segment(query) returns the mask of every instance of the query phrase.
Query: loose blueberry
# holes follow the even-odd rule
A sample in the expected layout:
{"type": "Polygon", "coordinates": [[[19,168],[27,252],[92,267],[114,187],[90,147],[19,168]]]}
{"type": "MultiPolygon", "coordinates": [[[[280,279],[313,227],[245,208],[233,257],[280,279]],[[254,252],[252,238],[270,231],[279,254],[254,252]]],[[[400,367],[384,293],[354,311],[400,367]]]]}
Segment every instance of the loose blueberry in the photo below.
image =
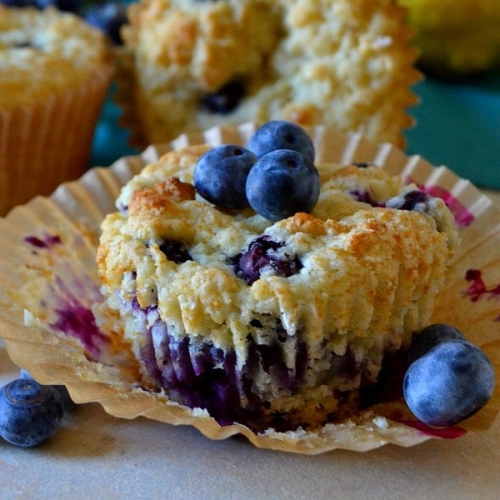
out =
{"type": "Polygon", "coordinates": [[[260,158],[266,154],[276,150],[285,149],[296,151],[303,154],[312,162],[314,162],[315,156],[315,149],[312,141],[305,130],[294,123],[280,120],[274,120],[266,123],[254,132],[248,143],[247,148],[260,158]]]}
{"type": "Polygon", "coordinates": [[[249,204],[255,211],[268,220],[275,222],[293,215],[298,212],[310,212],[316,204],[319,196],[320,188],[320,180],[318,171],[312,162],[303,154],[290,150],[277,150],[262,156],[251,169],[246,182],[246,194],[249,204]]]}
{"type": "Polygon", "coordinates": [[[451,340],[460,340],[467,341],[466,337],[457,329],[452,326],[445,324],[432,324],[420,331],[420,332],[413,340],[407,355],[407,363],[409,365],[425,354],[439,343],[445,342],[451,340]]]}
{"type": "Polygon", "coordinates": [[[248,207],[248,202],[245,191],[246,181],[250,170],[257,160],[256,156],[245,148],[234,145],[221,145],[210,150],[200,157],[194,168],[194,185],[199,194],[208,201],[218,206],[227,208],[240,209],[248,207]]]}
{"type": "Polygon", "coordinates": [[[9,383],[0,389],[0,436],[10,443],[22,447],[31,447],[41,444],[55,433],[64,415],[63,405],[59,393],[50,386],[41,385],[32,379],[26,379],[20,378],[9,383]]]}
{"type": "Polygon", "coordinates": [[[217,114],[228,114],[236,108],[245,94],[245,89],[242,83],[238,81],[231,81],[224,85],[215,93],[206,94],[202,99],[201,105],[210,112],[217,114]]]}
{"type": "Polygon", "coordinates": [[[476,346],[463,340],[450,340],[437,345],[410,365],[405,375],[403,386],[404,397],[408,406],[415,416],[427,425],[442,427],[449,427],[457,424],[474,414],[488,402],[492,395],[495,382],[495,375],[491,362],[484,352],[476,346]]]}
{"type": "Polygon", "coordinates": [[[107,2],[105,3],[91,6],[85,13],[83,17],[89,24],[103,31],[111,40],[116,45],[121,45],[123,42],[120,35],[120,30],[122,26],[128,22],[127,11],[128,6],[119,2],[107,2]]]}

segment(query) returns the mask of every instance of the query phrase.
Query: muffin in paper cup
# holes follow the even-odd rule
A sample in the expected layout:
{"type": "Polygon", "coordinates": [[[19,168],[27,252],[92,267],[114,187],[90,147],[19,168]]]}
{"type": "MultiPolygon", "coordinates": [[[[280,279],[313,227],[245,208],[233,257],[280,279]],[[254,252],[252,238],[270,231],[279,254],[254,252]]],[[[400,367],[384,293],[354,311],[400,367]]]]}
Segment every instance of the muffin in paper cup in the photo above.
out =
{"type": "Polygon", "coordinates": [[[410,88],[422,77],[413,64],[418,52],[408,43],[414,31],[405,23],[406,10],[389,0],[374,2],[370,0],[334,0],[310,2],[299,0],[226,0],[217,2],[142,0],[129,6],[129,22],[121,31],[124,42],[117,79],[116,101],[123,109],[122,122],[130,131],[131,145],[142,147],[155,143],[171,141],[181,133],[202,131],[214,126],[232,126],[251,121],[261,123],[274,119],[293,121],[304,127],[319,124],[362,133],[374,142],[390,142],[402,148],[404,142],[403,131],[414,123],[407,110],[419,100],[410,88]]]}
{"type": "MultiPolygon", "coordinates": [[[[139,368],[114,320],[107,323],[94,315],[95,305],[103,302],[95,261],[101,223],[105,215],[115,210],[114,204],[122,186],[146,165],[168,151],[192,144],[246,143],[255,128],[253,123],[234,128],[214,128],[198,134],[181,136],[171,143],[148,148],[142,155],[120,159],[108,169],[95,168],[75,182],[64,184],[49,198],[38,197],[25,206],[17,207],[0,224],[6,239],[0,251],[0,271],[2,276],[0,330],[13,361],[43,383],[65,384],[76,402],[99,402],[110,414],[124,418],[143,416],[175,425],[191,425],[211,439],[222,439],[241,433],[258,447],[308,454],[338,449],[365,451],[391,443],[402,446],[412,446],[433,437],[444,438],[458,437],[468,432],[488,429],[498,413],[499,397],[498,390],[484,408],[471,418],[452,428],[435,430],[416,420],[401,399],[380,402],[337,423],[327,424],[313,431],[303,430],[281,432],[271,429],[257,433],[242,424],[220,426],[205,410],[189,408],[168,400],[163,392],[151,391],[138,384],[139,368]]],[[[374,145],[358,134],[343,135],[335,130],[316,126],[309,131],[316,145],[318,161],[346,164],[357,163],[375,163],[391,173],[416,183],[425,191],[443,198],[455,216],[462,242],[452,264],[446,289],[440,296],[432,321],[452,323],[489,355],[498,377],[500,368],[498,306],[498,286],[500,275],[496,265],[498,258],[499,211],[493,203],[468,182],[458,178],[445,167],[434,167],[419,156],[408,157],[388,143],[374,145]]]]}
{"type": "Polygon", "coordinates": [[[92,139],[114,70],[114,64],[109,45],[102,33],[91,27],[77,16],[50,8],[41,11],[33,8],[13,9],[1,5],[0,13],[0,214],[5,215],[11,207],[26,202],[36,195],[49,195],[63,182],[79,178],[89,166],[92,139]]]}

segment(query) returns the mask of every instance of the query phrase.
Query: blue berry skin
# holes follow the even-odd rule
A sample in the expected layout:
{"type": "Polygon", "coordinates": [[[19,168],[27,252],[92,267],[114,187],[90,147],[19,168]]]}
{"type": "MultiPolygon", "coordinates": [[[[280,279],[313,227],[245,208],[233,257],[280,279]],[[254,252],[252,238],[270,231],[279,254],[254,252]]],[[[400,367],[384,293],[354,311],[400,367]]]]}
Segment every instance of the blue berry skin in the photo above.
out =
{"type": "Polygon", "coordinates": [[[257,160],[255,155],[241,146],[227,144],[213,148],[200,157],[194,168],[194,186],[198,193],[207,200],[217,206],[232,209],[243,209],[249,206],[245,191],[246,181],[250,170],[257,160]]]}
{"type": "MultiPolygon", "coordinates": [[[[70,395],[67,389],[64,385],[51,385],[51,387],[56,390],[59,394],[61,398],[61,402],[62,402],[65,413],[68,413],[76,407],[76,403],[72,400],[70,395]]],[[[25,370],[21,368],[21,378],[25,379],[29,379],[33,380],[30,374],[25,370]]]]}
{"type": "Polygon", "coordinates": [[[420,331],[420,332],[413,340],[407,354],[407,364],[409,365],[425,354],[437,344],[451,340],[460,340],[467,341],[466,337],[457,329],[455,327],[445,324],[432,324],[420,331]]]}
{"type": "Polygon", "coordinates": [[[48,7],[55,7],[61,11],[72,12],[77,14],[80,12],[82,0],[34,0],[34,4],[40,9],[44,9],[48,7]]]}
{"type": "Polygon", "coordinates": [[[408,406],[415,416],[427,425],[439,427],[451,427],[473,415],[488,402],[492,395],[495,382],[495,375],[491,362],[484,352],[476,346],[463,340],[450,340],[437,345],[410,365],[405,375],[403,383],[403,394],[408,406]]]}
{"type": "Polygon", "coordinates": [[[291,150],[276,150],[260,158],[250,171],[246,185],[246,193],[250,206],[259,214],[270,221],[275,222],[291,216],[298,212],[310,212],[316,204],[319,196],[320,188],[320,180],[318,171],[312,162],[302,154],[291,150]]]}
{"type": "Polygon", "coordinates": [[[11,444],[21,447],[32,447],[40,444],[52,436],[57,430],[64,414],[63,405],[59,393],[50,386],[41,385],[32,379],[26,379],[20,378],[9,383],[0,389],[0,436],[11,444]]]}
{"type": "Polygon", "coordinates": [[[65,413],[69,413],[71,411],[76,407],[76,403],[72,399],[65,385],[52,385],[51,387],[59,393],[63,407],[65,413]]]}
{"type": "Polygon", "coordinates": [[[122,45],[123,43],[120,33],[121,27],[128,22],[127,11],[128,6],[119,2],[115,2],[111,1],[91,6],[85,13],[83,16],[87,23],[103,31],[115,45],[122,45]]]}
{"type": "Polygon", "coordinates": [[[3,5],[10,7],[24,8],[25,7],[35,6],[35,1],[33,0],[0,0],[0,4],[3,5]]]}
{"type": "Polygon", "coordinates": [[[315,149],[312,141],[304,129],[294,123],[280,120],[274,120],[266,123],[254,132],[248,143],[247,148],[255,154],[259,158],[275,150],[286,149],[299,152],[306,156],[313,163],[315,159],[315,149]]]}
{"type": "Polygon", "coordinates": [[[42,10],[48,7],[54,7],[61,11],[72,12],[76,14],[79,14],[81,6],[81,0],[0,0],[0,4],[12,7],[24,8],[25,7],[34,7],[42,10]]]}

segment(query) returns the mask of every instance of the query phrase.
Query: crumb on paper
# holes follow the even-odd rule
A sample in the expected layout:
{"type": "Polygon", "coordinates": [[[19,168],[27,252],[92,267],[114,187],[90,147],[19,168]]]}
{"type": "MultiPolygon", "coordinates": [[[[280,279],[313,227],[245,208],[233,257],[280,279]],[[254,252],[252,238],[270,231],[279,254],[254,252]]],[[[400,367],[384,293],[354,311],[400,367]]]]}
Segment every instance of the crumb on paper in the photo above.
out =
{"type": "Polygon", "coordinates": [[[375,425],[377,427],[380,429],[384,429],[385,430],[389,428],[389,424],[386,418],[382,416],[377,416],[373,418],[372,421],[375,425]]]}

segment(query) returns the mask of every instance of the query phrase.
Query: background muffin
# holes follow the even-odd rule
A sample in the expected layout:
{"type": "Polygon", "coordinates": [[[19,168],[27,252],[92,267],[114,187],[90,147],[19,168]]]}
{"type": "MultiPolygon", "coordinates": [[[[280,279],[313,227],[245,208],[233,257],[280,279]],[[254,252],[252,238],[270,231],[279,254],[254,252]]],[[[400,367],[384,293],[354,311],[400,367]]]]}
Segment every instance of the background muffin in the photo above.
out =
{"type": "Polygon", "coordinates": [[[34,196],[50,194],[61,182],[79,177],[88,166],[92,138],[114,68],[107,42],[103,34],[74,15],[48,8],[42,11],[30,8],[10,8],[0,5],[0,215],[4,215],[13,206],[27,201],[34,196]]]}
{"type": "Polygon", "coordinates": [[[413,66],[416,53],[407,43],[411,33],[404,21],[405,11],[392,1],[349,0],[222,0],[215,2],[201,2],[193,0],[142,0],[129,9],[130,23],[122,32],[126,47],[122,64],[121,88],[117,99],[126,109],[124,121],[134,132],[133,139],[140,146],[171,140],[182,132],[197,131],[216,125],[236,124],[248,121],[263,122],[273,119],[284,119],[304,125],[323,124],[337,127],[343,131],[360,131],[373,141],[403,145],[402,131],[413,123],[406,109],[417,101],[409,88],[420,76],[413,66]]]}

